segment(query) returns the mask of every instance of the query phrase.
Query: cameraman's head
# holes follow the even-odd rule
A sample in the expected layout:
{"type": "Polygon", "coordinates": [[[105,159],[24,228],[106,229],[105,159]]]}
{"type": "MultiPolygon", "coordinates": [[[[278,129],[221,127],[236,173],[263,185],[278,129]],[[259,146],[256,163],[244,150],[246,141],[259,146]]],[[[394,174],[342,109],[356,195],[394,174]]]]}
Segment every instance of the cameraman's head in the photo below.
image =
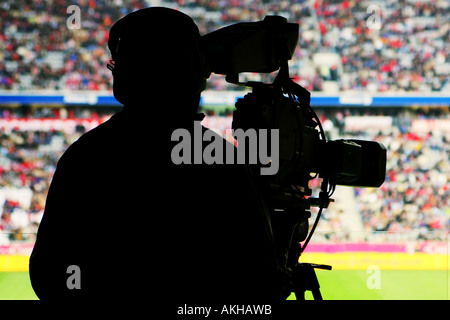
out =
{"type": "Polygon", "coordinates": [[[161,7],[153,7],[140,10],[132,13],[119,20],[111,29],[108,44],[114,63],[113,75],[114,79],[113,87],[115,99],[126,105],[139,105],[140,109],[152,101],[170,101],[177,100],[180,107],[180,112],[194,112],[201,94],[205,87],[206,79],[209,75],[204,57],[199,46],[200,35],[198,28],[190,17],[178,11],[161,7]],[[192,106],[186,106],[187,101],[192,106]],[[181,107],[192,110],[182,110],[181,107]]]}

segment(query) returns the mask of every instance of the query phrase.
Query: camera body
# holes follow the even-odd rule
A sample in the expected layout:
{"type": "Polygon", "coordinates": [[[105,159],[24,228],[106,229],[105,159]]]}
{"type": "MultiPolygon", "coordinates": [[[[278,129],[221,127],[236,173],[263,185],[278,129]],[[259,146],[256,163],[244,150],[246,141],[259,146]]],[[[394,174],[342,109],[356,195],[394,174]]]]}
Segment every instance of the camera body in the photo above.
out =
{"type": "Polygon", "coordinates": [[[299,24],[289,23],[285,18],[278,16],[266,16],[263,21],[238,23],[212,32],[202,37],[201,44],[212,72],[227,75],[227,81],[238,84],[238,74],[242,72],[250,72],[267,73],[280,70],[274,84],[266,84],[258,82],[249,82],[241,85],[251,87],[253,91],[237,101],[233,119],[233,129],[279,129],[279,148],[280,168],[277,174],[271,178],[271,183],[284,185],[293,184],[300,186],[305,190],[304,195],[310,195],[308,185],[312,172],[322,177],[329,177],[329,182],[335,185],[362,187],[379,187],[385,180],[386,148],[378,142],[359,140],[345,140],[327,141],[319,120],[310,106],[310,92],[289,79],[287,63],[292,57],[298,42],[299,24]]]}
{"type": "MultiPolygon", "coordinates": [[[[300,294],[304,289],[304,278],[312,276],[315,265],[299,263],[299,259],[314,232],[323,209],[328,207],[336,185],[363,187],[379,187],[385,181],[386,161],[386,148],[379,142],[360,140],[342,140],[328,141],[317,114],[310,105],[310,92],[290,79],[288,64],[298,42],[298,24],[288,23],[286,19],[278,16],[268,16],[262,21],[236,24],[215,31],[202,37],[202,46],[208,63],[212,72],[225,75],[228,82],[252,88],[252,92],[236,102],[232,125],[233,129],[278,130],[278,153],[279,169],[274,175],[255,175],[270,213],[271,227],[281,269],[293,275],[294,291],[300,294]],[[268,73],[279,70],[273,84],[257,82],[238,83],[239,73],[244,72],[268,73]],[[321,190],[318,198],[312,197],[309,181],[316,178],[321,178],[321,190]],[[309,210],[313,205],[320,208],[310,232],[308,220],[311,215],[309,210]]],[[[254,165],[258,169],[267,164],[258,163],[254,165]]],[[[264,150],[270,150],[270,145],[266,145],[264,150]]],[[[318,283],[314,290],[318,291],[318,283]]]]}
{"type": "MultiPolygon", "coordinates": [[[[358,187],[379,187],[385,180],[386,149],[380,142],[352,139],[322,140],[319,131],[319,124],[310,110],[303,108],[299,102],[286,97],[275,89],[262,83],[249,83],[253,88],[253,92],[238,100],[233,115],[233,129],[279,129],[279,155],[280,167],[277,174],[271,178],[277,184],[295,184],[303,186],[307,186],[312,174],[317,173],[321,176],[328,175],[332,183],[338,185],[358,187]]],[[[306,196],[312,194],[305,192],[306,196]]]]}
{"type": "Polygon", "coordinates": [[[278,70],[284,61],[291,58],[298,43],[299,25],[292,23],[288,23],[285,18],[278,16],[266,16],[264,21],[239,23],[219,29],[206,35],[202,36],[201,42],[202,48],[207,58],[211,71],[217,74],[229,75],[244,72],[251,72],[268,73],[278,70]]]}

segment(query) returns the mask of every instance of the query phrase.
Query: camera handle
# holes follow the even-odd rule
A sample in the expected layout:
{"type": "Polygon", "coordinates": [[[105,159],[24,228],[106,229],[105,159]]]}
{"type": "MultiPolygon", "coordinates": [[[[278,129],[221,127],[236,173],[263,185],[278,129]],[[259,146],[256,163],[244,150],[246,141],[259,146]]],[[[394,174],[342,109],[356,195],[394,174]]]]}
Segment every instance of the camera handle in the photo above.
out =
{"type": "Polygon", "coordinates": [[[323,300],[320,290],[320,286],[314,269],[317,268],[331,271],[332,267],[328,265],[315,264],[309,263],[298,263],[294,270],[293,275],[294,292],[297,300],[301,301],[305,300],[305,291],[311,291],[315,300],[323,300]]]}

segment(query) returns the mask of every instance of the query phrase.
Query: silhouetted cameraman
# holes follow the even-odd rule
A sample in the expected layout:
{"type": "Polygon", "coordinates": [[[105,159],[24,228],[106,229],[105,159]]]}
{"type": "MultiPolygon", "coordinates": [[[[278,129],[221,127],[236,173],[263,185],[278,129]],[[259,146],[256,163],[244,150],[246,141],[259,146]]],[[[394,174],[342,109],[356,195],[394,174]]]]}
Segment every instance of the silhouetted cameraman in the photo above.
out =
{"type": "Polygon", "coordinates": [[[197,113],[200,96],[210,71],[202,53],[198,28],[190,17],[175,10],[155,7],[136,11],[119,20],[112,28],[108,45],[113,58],[114,96],[125,108],[103,124],[85,134],[66,151],[59,161],[48,195],[45,211],[30,262],[30,278],[38,298],[77,298],[98,299],[109,298],[177,302],[271,301],[280,297],[280,286],[276,273],[275,253],[267,210],[247,168],[243,165],[173,164],[170,153],[175,143],[171,139],[172,130],[183,127],[193,133],[195,122],[203,117],[197,113]],[[80,288],[67,285],[72,280],[69,266],[78,266],[80,271],[80,288]]]}

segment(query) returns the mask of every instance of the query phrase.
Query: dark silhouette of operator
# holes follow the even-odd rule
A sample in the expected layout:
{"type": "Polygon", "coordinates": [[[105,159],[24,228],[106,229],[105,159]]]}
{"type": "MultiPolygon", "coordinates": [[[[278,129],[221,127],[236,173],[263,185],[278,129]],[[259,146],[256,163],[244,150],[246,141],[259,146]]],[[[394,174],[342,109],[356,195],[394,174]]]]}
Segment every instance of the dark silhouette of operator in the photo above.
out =
{"type": "Polygon", "coordinates": [[[121,19],[112,27],[108,44],[112,57],[114,95],[125,107],[103,124],[85,134],[66,151],[59,161],[49,191],[44,215],[38,231],[36,243],[30,259],[30,279],[36,293],[40,299],[78,298],[95,299],[122,299],[185,303],[192,301],[211,302],[236,301],[270,301],[279,297],[275,257],[268,218],[264,203],[246,167],[242,165],[206,164],[173,164],[170,152],[177,141],[171,141],[171,133],[179,127],[193,132],[196,120],[202,119],[197,113],[200,96],[209,75],[207,64],[202,53],[199,31],[192,19],[185,14],[167,8],[153,7],[134,12],[121,19]]]}

